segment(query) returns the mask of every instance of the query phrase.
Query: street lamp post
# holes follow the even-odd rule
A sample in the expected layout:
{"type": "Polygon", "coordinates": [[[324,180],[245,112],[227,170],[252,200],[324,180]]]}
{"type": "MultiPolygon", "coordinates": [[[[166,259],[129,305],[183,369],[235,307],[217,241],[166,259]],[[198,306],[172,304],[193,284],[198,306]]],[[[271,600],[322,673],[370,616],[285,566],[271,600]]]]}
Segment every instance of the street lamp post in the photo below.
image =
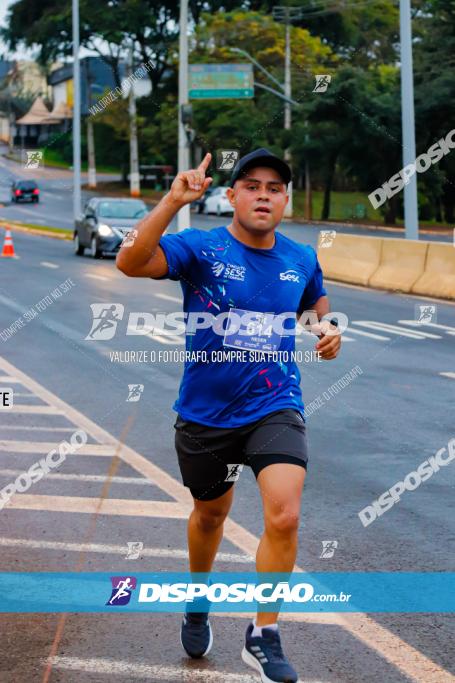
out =
{"type": "Polygon", "coordinates": [[[78,0],[72,0],[72,27],[73,49],[73,212],[75,221],[79,217],[81,210],[81,133],[80,78],[79,51],[79,7],[78,0]]]}
{"type": "MultiPolygon", "coordinates": [[[[189,142],[182,116],[183,106],[188,104],[188,39],[187,32],[188,10],[188,0],[180,0],[180,15],[179,56],[179,84],[178,107],[178,172],[182,172],[189,169],[189,142]]],[[[178,232],[190,226],[190,209],[189,205],[185,205],[177,214],[177,220],[178,232]]]]}
{"type": "MultiPolygon", "coordinates": [[[[272,11],[274,19],[285,24],[285,69],[284,92],[287,98],[291,98],[291,49],[290,30],[292,21],[301,18],[302,14],[302,8],[285,6],[275,6],[272,11]]],[[[291,102],[286,101],[284,111],[284,130],[291,130],[291,102]]],[[[293,184],[291,180],[288,188],[289,200],[284,215],[291,218],[293,214],[293,184]]],[[[291,153],[290,148],[286,148],[284,156],[287,162],[291,164],[291,153]]]]}

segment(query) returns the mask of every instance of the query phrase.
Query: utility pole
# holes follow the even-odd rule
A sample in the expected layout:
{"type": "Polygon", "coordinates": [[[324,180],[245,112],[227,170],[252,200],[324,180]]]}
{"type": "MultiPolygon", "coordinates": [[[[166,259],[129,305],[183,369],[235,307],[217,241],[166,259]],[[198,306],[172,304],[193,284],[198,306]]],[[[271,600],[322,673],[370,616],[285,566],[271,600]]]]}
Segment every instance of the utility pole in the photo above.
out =
{"type": "MultiPolygon", "coordinates": [[[[403,162],[403,166],[414,163],[416,158],[414,103],[413,72],[412,39],[410,0],[400,0],[400,31],[401,53],[401,98],[402,120],[403,162]]],[[[404,185],[404,208],[405,238],[419,240],[417,188],[417,176],[415,172],[410,178],[408,183],[404,185]]]]}
{"type": "MultiPolygon", "coordinates": [[[[285,68],[284,91],[285,96],[289,99],[291,98],[291,22],[302,17],[302,8],[296,7],[291,7],[287,6],[274,6],[272,12],[274,19],[285,24],[285,68]]],[[[286,207],[284,215],[291,218],[293,214],[293,184],[291,180],[288,187],[289,202],[286,207]]],[[[286,101],[284,111],[284,130],[291,130],[291,105],[289,101],[286,101]]],[[[291,165],[292,161],[291,152],[288,147],[284,153],[285,161],[291,165]]]]}
{"type": "MultiPolygon", "coordinates": [[[[188,38],[187,33],[188,11],[188,0],[180,0],[180,14],[179,25],[180,29],[179,40],[179,82],[178,105],[178,173],[189,170],[189,141],[182,117],[183,107],[189,103],[188,94],[188,38]]],[[[177,213],[177,218],[178,232],[190,226],[190,206],[186,205],[177,213]]]]}
{"type": "Polygon", "coordinates": [[[75,221],[81,214],[81,127],[80,114],[81,109],[80,102],[80,75],[79,52],[79,7],[78,0],[72,0],[72,27],[73,49],[73,152],[73,212],[75,221]]]}
{"type": "Polygon", "coordinates": [[[88,185],[89,189],[96,189],[97,184],[96,179],[95,145],[94,138],[94,128],[92,119],[90,113],[89,113],[87,117],[87,142],[88,164],[88,185]]]}
{"type": "MultiPolygon", "coordinates": [[[[134,83],[131,78],[128,102],[128,106],[130,129],[130,195],[133,197],[140,197],[140,185],[139,164],[138,151],[137,128],[137,119],[136,102],[134,90],[134,83]]],[[[128,76],[132,76],[133,72],[134,41],[132,41],[129,51],[128,68],[128,76]]]]}

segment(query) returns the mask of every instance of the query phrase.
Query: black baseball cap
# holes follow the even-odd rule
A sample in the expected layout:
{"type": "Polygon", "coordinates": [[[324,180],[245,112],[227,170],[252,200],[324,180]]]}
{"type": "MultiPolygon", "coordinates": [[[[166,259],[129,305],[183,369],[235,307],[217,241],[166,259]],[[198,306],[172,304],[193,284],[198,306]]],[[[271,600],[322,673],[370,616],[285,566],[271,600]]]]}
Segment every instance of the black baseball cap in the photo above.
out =
{"type": "Polygon", "coordinates": [[[291,170],[288,164],[265,148],[260,148],[251,152],[239,159],[233,170],[230,181],[230,185],[232,188],[236,180],[244,174],[247,169],[256,166],[264,166],[273,168],[279,173],[286,185],[288,185],[292,178],[291,170]]]}

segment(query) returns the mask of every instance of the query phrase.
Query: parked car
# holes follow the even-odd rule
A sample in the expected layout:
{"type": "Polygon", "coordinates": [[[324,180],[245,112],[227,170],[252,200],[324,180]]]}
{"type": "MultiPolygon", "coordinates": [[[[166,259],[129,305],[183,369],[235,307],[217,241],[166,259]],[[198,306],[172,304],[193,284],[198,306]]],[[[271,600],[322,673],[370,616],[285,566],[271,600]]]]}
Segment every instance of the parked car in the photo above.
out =
{"type": "Polygon", "coordinates": [[[206,199],[211,196],[216,188],[209,187],[201,198],[191,203],[191,208],[197,211],[197,213],[202,213],[203,211],[206,199]]]}
{"type": "Polygon", "coordinates": [[[98,258],[104,254],[113,254],[117,253],[124,238],[133,228],[138,221],[145,216],[148,210],[144,202],[137,199],[102,198],[93,198],[86,204],[83,215],[76,221],[73,235],[74,253],[78,255],[83,255],[87,247],[92,258],[98,258]]]}
{"type": "Polygon", "coordinates": [[[22,200],[26,200],[37,203],[39,202],[40,191],[37,184],[34,180],[15,180],[11,186],[11,201],[17,203],[22,200]]]}
{"type": "Polygon", "coordinates": [[[219,216],[228,213],[233,214],[234,210],[229,201],[226,194],[228,187],[216,187],[204,203],[203,210],[204,214],[215,214],[219,216]]]}

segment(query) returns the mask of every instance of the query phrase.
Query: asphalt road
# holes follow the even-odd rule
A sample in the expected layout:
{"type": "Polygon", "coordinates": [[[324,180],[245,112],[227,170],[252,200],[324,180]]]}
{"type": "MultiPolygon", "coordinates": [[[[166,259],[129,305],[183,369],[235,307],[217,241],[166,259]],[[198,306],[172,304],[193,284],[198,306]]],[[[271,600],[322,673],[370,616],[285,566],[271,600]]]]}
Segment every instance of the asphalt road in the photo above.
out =
{"type": "MultiPolygon", "coordinates": [[[[68,458],[58,470],[12,500],[0,513],[3,571],[104,571],[117,574],[146,571],[186,571],[186,517],[189,498],[182,488],[173,442],[174,402],[182,367],[178,362],[135,363],[116,362],[112,352],[182,349],[164,334],[157,337],[127,335],[127,319],[130,311],[167,312],[182,310],[179,283],[129,279],[116,270],[114,262],[73,256],[69,242],[15,232],[14,243],[19,258],[0,260],[0,334],[62,283],[71,281],[68,290],[0,345],[0,385],[14,387],[16,408],[2,415],[0,427],[0,488],[27,468],[79,425],[92,434],[85,452],[68,458]],[[122,303],[126,310],[113,339],[99,342],[84,339],[91,329],[91,303],[122,303]],[[106,500],[94,524],[94,513],[119,438],[126,443],[106,500]],[[139,560],[124,560],[129,541],[142,541],[145,548],[139,560]],[[127,402],[129,383],[145,385],[140,402],[127,402]]],[[[358,512],[455,437],[453,420],[455,308],[452,304],[328,283],[333,310],[345,312],[351,321],[340,357],[336,361],[301,363],[303,395],[307,406],[356,365],[363,373],[307,417],[311,461],[303,497],[297,566],[307,571],[454,571],[454,462],[433,476],[365,529],[360,522],[358,512]],[[437,323],[415,326],[415,306],[436,304],[437,323]],[[323,540],[337,540],[338,546],[332,559],[321,558],[323,540]]],[[[365,615],[307,614],[296,620],[281,620],[284,649],[306,683],[402,683],[414,681],[441,683],[455,680],[453,616],[438,614],[377,614],[365,615]]],[[[241,662],[240,651],[248,618],[245,614],[213,616],[215,644],[206,660],[188,660],[179,643],[180,615],[102,615],[70,614],[64,624],[50,678],[53,683],[155,681],[168,683],[218,681],[253,683],[259,679],[241,662]]],[[[3,646],[0,679],[6,683],[40,682],[59,624],[59,615],[1,615],[3,646]]],[[[254,570],[253,555],[262,530],[261,502],[252,472],[246,467],[235,487],[234,503],[215,571],[254,570]]],[[[311,351],[316,339],[307,335],[297,348],[311,351]]]]}
{"type": "MultiPolygon", "coordinates": [[[[63,169],[41,168],[35,171],[26,170],[19,164],[2,156],[6,149],[0,147],[0,206],[0,225],[10,219],[32,224],[70,229],[74,228],[73,213],[73,184],[72,173],[63,169]],[[23,203],[13,204],[10,200],[10,183],[17,178],[35,179],[41,189],[40,204],[23,203]]],[[[396,231],[377,229],[369,229],[353,226],[337,224],[325,224],[321,223],[305,225],[286,219],[284,223],[283,232],[289,231],[291,237],[311,244],[320,229],[335,229],[342,233],[362,235],[369,234],[380,237],[402,237],[402,231],[396,231]]],[[[219,219],[214,216],[200,216],[192,213],[191,226],[213,227],[219,223],[219,219]]],[[[449,241],[453,239],[452,234],[429,234],[423,231],[419,238],[432,241],[449,241]]],[[[82,191],[82,208],[90,197],[97,196],[97,193],[82,191]]],[[[102,174],[97,174],[98,180],[115,180],[118,176],[102,174]]],[[[86,174],[82,174],[84,184],[86,181],[86,174]]]]}

